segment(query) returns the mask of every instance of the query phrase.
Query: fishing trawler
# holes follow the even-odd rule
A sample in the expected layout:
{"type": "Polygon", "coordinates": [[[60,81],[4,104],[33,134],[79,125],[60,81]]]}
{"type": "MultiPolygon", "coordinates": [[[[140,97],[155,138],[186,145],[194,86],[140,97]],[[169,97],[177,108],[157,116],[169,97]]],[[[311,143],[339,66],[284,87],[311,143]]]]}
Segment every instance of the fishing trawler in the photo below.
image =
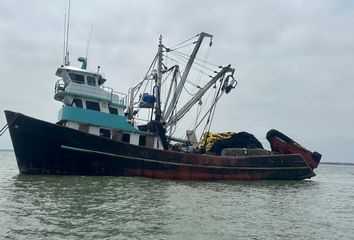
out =
{"type": "Polygon", "coordinates": [[[234,75],[235,69],[228,65],[219,68],[210,75],[204,73],[209,69],[204,65],[200,64],[202,71],[198,72],[207,76],[207,82],[189,80],[189,74],[197,59],[197,54],[205,39],[209,39],[208,47],[212,46],[212,35],[202,32],[191,39],[192,52],[190,56],[177,51],[181,45],[170,49],[164,45],[160,36],[157,53],[145,77],[125,94],[105,86],[106,80],[99,67],[97,71],[87,71],[87,57],[80,57],[81,67],[71,66],[67,49],[62,64],[55,73],[59,79],[55,84],[54,100],[60,101],[63,105],[58,114],[58,122],[51,123],[37,119],[12,111],[5,111],[8,126],[20,174],[106,175],[117,176],[138,176],[165,179],[196,180],[298,180],[315,176],[314,170],[318,165],[321,157],[319,153],[309,151],[283,134],[275,130],[268,132],[267,138],[271,145],[272,150],[241,148],[237,146],[223,150],[221,154],[206,151],[205,146],[196,139],[196,128],[205,123],[203,132],[207,133],[210,128],[216,104],[222,96],[231,92],[238,85],[234,75]],[[193,129],[187,129],[185,139],[174,136],[179,123],[196,105],[199,118],[195,123],[193,129]],[[212,90],[210,107],[206,108],[204,115],[200,115],[203,102],[207,97],[206,93],[212,90]],[[187,89],[187,83],[196,89],[188,98],[182,92],[187,89]],[[186,64],[183,68],[171,57],[173,53],[186,64]],[[146,116],[145,122],[141,116],[146,116]]]}

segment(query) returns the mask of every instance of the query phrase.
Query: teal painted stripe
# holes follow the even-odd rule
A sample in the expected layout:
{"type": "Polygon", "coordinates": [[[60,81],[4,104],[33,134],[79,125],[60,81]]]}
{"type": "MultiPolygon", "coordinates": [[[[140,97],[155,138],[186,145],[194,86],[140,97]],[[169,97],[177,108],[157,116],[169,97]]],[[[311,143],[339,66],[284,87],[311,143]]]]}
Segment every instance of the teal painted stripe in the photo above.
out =
{"type": "Polygon", "coordinates": [[[99,126],[114,129],[120,129],[124,131],[133,132],[141,132],[135,128],[127,122],[127,119],[123,116],[112,114],[105,113],[92,110],[85,109],[68,106],[65,106],[60,109],[58,116],[58,121],[64,120],[83,123],[86,124],[99,126]]]}

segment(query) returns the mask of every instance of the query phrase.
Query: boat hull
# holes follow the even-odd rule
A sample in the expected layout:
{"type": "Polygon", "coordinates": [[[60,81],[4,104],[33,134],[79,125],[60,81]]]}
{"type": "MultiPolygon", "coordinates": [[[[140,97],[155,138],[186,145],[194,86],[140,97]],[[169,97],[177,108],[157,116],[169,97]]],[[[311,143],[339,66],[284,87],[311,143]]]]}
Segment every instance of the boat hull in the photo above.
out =
{"type": "Polygon", "coordinates": [[[267,133],[266,137],[270,144],[272,151],[277,152],[281,154],[293,154],[295,153],[300,154],[309,165],[312,169],[317,168],[320,162],[322,156],[320,153],[316,152],[312,152],[302,146],[284,134],[274,129],[272,129],[267,133]]]}
{"type": "Polygon", "coordinates": [[[123,176],[138,176],[165,179],[198,180],[299,180],[315,176],[313,170],[300,154],[290,154],[255,156],[233,157],[198,154],[152,149],[133,145],[86,133],[26,116],[22,114],[9,111],[5,111],[7,120],[19,170],[21,174],[52,174],[75,175],[100,175],[123,176]]]}

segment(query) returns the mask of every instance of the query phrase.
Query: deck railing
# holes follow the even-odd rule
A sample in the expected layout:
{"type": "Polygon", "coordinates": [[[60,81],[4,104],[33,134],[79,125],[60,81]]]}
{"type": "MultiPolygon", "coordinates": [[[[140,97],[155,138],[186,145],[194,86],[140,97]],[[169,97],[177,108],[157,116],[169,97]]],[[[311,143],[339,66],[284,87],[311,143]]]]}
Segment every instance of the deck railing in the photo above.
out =
{"type": "Polygon", "coordinates": [[[115,91],[112,88],[104,86],[100,86],[99,90],[100,89],[104,91],[100,91],[96,88],[89,86],[88,86],[81,84],[74,84],[73,86],[67,85],[66,85],[62,79],[60,79],[56,82],[55,87],[55,94],[57,94],[61,92],[66,92],[74,94],[79,94],[87,96],[98,97],[105,100],[109,101],[115,104],[119,104],[125,106],[126,106],[127,102],[127,94],[115,91]]]}
{"type": "Polygon", "coordinates": [[[65,87],[66,87],[64,82],[63,79],[60,79],[56,82],[55,87],[55,94],[57,94],[59,92],[63,92],[65,91],[65,87]]]}
{"type": "Polygon", "coordinates": [[[105,86],[101,86],[101,87],[104,91],[109,93],[109,94],[110,101],[115,102],[117,102],[118,99],[119,104],[126,106],[127,102],[127,94],[116,91],[115,92],[112,88],[105,86]]]}

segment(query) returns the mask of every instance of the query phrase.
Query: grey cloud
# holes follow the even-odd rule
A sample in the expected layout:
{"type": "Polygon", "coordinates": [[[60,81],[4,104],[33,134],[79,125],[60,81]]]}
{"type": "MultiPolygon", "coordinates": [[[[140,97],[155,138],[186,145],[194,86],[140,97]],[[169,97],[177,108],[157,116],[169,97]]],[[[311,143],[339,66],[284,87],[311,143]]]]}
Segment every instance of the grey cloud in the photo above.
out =
{"type": "MultiPolygon", "coordinates": [[[[89,67],[95,69],[99,64],[109,80],[108,85],[120,91],[125,91],[143,76],[155,53],[159,34],[163,34],[165,43],[172,45],[202,31],[210,32],[215,36],[210,61],[224,65],[230,63],[236,67],[239,85],[235,92],[226,96],[220,101],[213,126],[215,131],[248,131],[262,139],[269,128],[278,128],[310,148],[314,148],[324,154],[324,161],[353,161],[343,146],[350,149],[354,141],[353,114],[354,98],[354,41],[354,4],[349,1],[283,1],[279,0],[259,1],[137,1],[72,1],[70,41],[71,62],[76,64],[76,58],[85,53],[87,38],[91,23],[95,23],[89,55],[89,67]],[[336,147],[342,149],[337,154],[336,147]]],[[[0,93],[1,109],[13,109],[54,123],[60,104],[53,100],[53,87],[56,80],[54,73],[62,61],[64,1],[6,1],[0,5],[0,67],[2,72],[0,93]]],[[[8,135],[0,138],[0,148],[12,147],[8,135]]],[[[4,125],[5,119],[1,114],[0,123],[4,125]]]]}

